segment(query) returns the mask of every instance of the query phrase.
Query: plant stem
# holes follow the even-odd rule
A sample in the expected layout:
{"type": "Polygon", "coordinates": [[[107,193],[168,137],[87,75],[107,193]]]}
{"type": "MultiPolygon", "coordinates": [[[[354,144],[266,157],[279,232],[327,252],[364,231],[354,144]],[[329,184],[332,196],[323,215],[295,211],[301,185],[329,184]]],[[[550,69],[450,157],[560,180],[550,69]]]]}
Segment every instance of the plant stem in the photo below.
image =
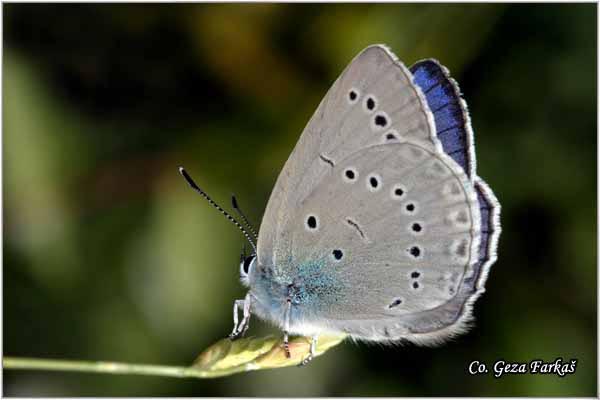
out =
{"type": "Polygon", "coordinates": [[[135,364],[115,362],[72,360],[45,359],[10,357],[3,357],[3,368],[8,369],[47,370],[62,371],[85,372],[113,374],[123,374],[150,375],[170,377],[187,378],[191,377],[200,378],[210,378],[220,376],[219,372],[204,371],[196,368],[175,366],[140,364],[135,364]]]}

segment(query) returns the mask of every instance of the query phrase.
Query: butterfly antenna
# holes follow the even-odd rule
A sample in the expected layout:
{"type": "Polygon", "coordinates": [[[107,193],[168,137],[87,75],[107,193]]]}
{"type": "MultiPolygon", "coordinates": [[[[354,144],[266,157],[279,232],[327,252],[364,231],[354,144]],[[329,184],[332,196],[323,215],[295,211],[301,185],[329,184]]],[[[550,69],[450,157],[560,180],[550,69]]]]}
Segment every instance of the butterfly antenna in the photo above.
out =
{"type": "Polygon", "coordinates": [[[252,224],[250,223],[248,219],[242,211],[237,202],[237,200],[234,194],[232,194],[231,199],[232,206],[234,209],[238,214],[247,227],[254,237],[256,240],[258,237],[258,235],[252,224]]]}
{"type": "Polygon", "coordinates": [[[256,254],[256,245],[247,231],[241,224],[226,211],[210,198],[195,182],[188,174],[183,167],[179,167],[179,172],[184,178],[192,189],[196,191],[209,202],[209,204],[215,208],[219,211],[231,222],[242,232],[252,247],[256,254]]]}
{"type": "Polygon", "coordinates": [[[246,249],[246,245],[244,244],[242,248],[241,254],[240,257],[240,262],[244,262],[244,261],[247,257],[246,249]]]}

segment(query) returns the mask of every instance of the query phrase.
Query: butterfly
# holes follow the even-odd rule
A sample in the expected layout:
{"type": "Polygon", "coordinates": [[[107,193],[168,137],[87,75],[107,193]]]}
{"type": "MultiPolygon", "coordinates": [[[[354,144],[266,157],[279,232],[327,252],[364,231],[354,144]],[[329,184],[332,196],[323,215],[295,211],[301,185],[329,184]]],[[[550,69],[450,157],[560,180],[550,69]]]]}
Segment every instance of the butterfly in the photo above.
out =
{"type": "Polygon", "coordinates": [[[334,83],[311,118],[279,176],[269,199],[258,235],[233,199],[233,205],[241,218],[241,223],[215,203],[181,167],[181,172],[191,186],[217,208],[244,233],[254,251],[240,261],[240,280],[249,289],[245,298],[234,301],[234,328],[230,337],[235,338],[246,332],[253,314],[278,326],[283,330],[285,347],[290,333],[312,337],[311,350],[305,361],[312,359],[319,334],[345,334],[357,340],[391,343],[406,341],[427,345],[440,343],[467,330],[472,320],[472,306],[483,292],[489,269],[495,261],[500,229],[500,206],[492,190],[477,174],[472,130],[466,104],[448,70],[434,59],[425,59],[407,69],[385,45],[371,45],[358,54],[334,83]]]}

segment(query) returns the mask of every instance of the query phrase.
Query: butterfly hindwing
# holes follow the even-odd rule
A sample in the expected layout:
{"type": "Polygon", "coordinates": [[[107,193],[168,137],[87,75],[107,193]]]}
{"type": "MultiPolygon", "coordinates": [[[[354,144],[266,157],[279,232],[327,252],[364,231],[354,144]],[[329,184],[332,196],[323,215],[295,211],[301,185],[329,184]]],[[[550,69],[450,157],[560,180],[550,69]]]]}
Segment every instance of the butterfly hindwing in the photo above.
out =
{"type": "Polygon", "coordinates": [[[410,143],[399,143],[373,146],[356,152],[338,163],[289,217],[294,225],[302,228],[290,232],[292,269],[317,262],[323,265],[314,277],[309,291],[325,293],[316,304],[298,304],[298,310],[306,309],[322,319],[322,323],[368,340],[395,340],[425,329],[423,320],[427,318],[439,321],[437,330],[443,325],[439,317],[434,318],[427,311],[442,308],[460,292],[463,280],[472,272],[479,247],[479,204],[465,173],[455,167],[449,157],[410,143]],[[352,171],[352,179],[348,178],[347,171],[352,171]],[[323,281],[325,286],[319,287],[318,281],[323,281]]]}

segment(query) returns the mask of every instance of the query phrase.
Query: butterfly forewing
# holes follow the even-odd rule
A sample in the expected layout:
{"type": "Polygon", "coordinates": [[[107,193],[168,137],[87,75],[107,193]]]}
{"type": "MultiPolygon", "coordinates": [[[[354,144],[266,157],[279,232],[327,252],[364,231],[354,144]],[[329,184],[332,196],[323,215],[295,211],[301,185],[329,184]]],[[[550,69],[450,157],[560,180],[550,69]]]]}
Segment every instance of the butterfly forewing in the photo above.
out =
{"type": "Polygon", "coordinates": [[[261,225],[258,247],[259,263],[270,265],[275,265],[288,256],[288,240],[281,237],[292,228],[286,214],[314,190],[315,185],[319,182],[337,161],[362,148],[385,142],[391,143],[410,140],[432,149],[442,149],[435,135],[435,127],[432,116],[427,107],[425,98],[416,85],[412,84],[410,72],[395,57],[390,51],[381,46],[371,46],[359,54],[350,64],[330,89],[306,127],[276,182],[261,225]],[[351,99],[353,92],[357,97],[351,99]]]}

